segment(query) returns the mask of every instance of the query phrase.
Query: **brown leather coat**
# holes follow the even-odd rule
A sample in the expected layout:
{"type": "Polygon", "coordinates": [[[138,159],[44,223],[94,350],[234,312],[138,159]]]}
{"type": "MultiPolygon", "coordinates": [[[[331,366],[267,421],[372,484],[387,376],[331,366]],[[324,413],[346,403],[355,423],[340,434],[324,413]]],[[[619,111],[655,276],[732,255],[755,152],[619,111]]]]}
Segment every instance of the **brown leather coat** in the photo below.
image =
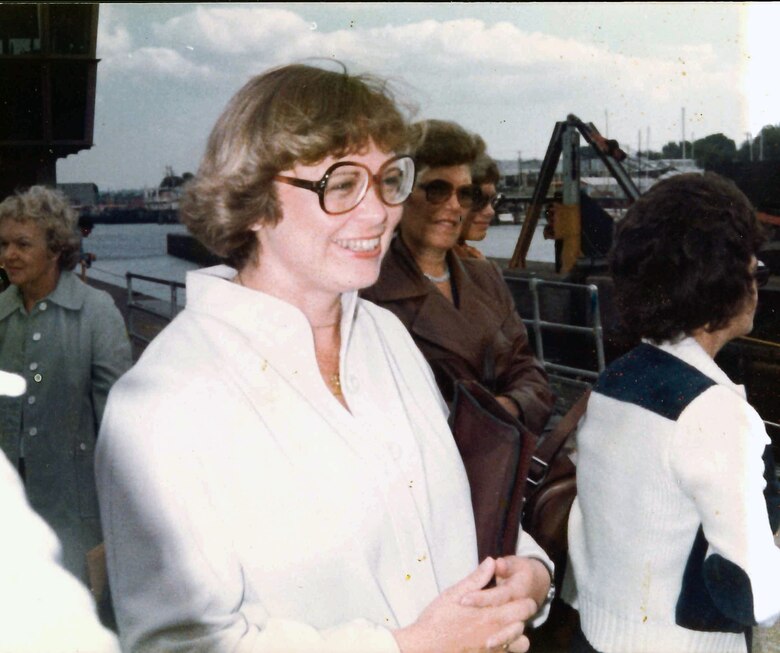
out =
{"type": "Polygon", "coordinates": [[[452,377],[477,380],[485,385],[496,395],[504,395],[513,399],[520,407],[525,425],[536,434],[541,432],[551,413],[553,400],[545,372],[530,348],[526,329],[515,308],[514,302],[497,265],[487,260],[470,259],[462,260],[449,251],[448,261],[458,306],[454,305],[424,277],[400,236],[396,235],[383,262],[379,279],[375,285],[361,292],[363,297],[392,311],[406,325],[419,348],[433,368],[445,400],[452,401],[452,377]]]}

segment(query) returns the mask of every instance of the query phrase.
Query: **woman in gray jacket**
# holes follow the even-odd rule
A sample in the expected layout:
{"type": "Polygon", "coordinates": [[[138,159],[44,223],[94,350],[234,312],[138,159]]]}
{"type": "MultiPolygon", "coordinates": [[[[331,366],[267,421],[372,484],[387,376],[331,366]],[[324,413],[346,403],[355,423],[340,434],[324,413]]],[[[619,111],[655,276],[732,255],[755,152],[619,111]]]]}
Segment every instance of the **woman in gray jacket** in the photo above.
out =
{"type": "Polygon", "coordinates": [[[78,577],[86,581],[85,553],[101,540],[93,470],[95,441],[110,386],[131,364],[130,346],[122,317],[108,294],[83,284],[72,271],[79,258],[79,240],[75,214],[63,194],[39,185],[7,198],[0,205],[0,261],[13,285],[0,295],[0,368],[25,377],[28,391],[22,397],[0,397],[0,441],[3,450],[22,477],[31,506],[49,523],[63,544],[63,565],[78,577]]]}

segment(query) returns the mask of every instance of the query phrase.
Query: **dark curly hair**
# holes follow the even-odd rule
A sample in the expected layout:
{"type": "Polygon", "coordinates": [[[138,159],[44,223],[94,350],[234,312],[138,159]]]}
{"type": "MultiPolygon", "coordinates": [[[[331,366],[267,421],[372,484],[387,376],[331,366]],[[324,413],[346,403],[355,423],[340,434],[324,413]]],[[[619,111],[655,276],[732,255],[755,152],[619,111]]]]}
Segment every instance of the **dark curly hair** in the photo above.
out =
{"type": "Polygon", "coordinates": [[[610,264],[614,280],[617,307],[628,335],[658,342],[675,339],[703,327],[710,332],[722,329],[738,314],[753,291],[753,279],[749,269],[751,260],[763,243],[763,234],[751,203],[733,182],[713,173],[678,175],[658,183],[634,203],[617,226],[610,264]]]}
{"type": "Polygon", "coordinates": [[[371,143],[384,150],[404,153],[408,142],[408,123],[397,103],[387,81],[368,74],[353,75],[345,71],[333,71],[305,64],[293,64],[270,70],[249,80],[232,98],[213,128],[197,175],[188,185],[181,205],[180,218],[193,235],[209,249],[239,270],[257,255],[257,238],[251,228],[255,223],[276,224],[282,217],[272,178],[281,171],[290,169],[297,163],[313,165],[330,156],[337,158],[363,150],[371,143]]]}

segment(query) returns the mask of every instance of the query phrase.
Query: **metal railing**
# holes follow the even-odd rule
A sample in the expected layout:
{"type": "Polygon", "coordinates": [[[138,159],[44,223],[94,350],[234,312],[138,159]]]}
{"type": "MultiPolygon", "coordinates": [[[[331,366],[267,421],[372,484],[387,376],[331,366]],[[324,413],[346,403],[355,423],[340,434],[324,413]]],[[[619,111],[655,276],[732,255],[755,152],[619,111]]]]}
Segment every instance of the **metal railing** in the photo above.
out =
{"type": "Polygon", "coordinates": [[[598,286],[591,284],[579,284],[522,277],[507,277],[506,281],[510,287],[515,284],[526,284],[530,292],[532,304],[532,316],[522,319],[533,335],[536,356],[544,366],[550,376],[567,382],[589,387],[589,382],[581,379],[596,380],[605,367],[604,338],[601,318],[598,286]],[[545,358],[544,341],[543,335],[545,331],[588,335],[592,336],[596,357],[596,370],[550,361],[545,358]],[[581,325],[547,319],[542,314],[542,303],[540,296],[548,289],[566,290],[566,299],[570,306],[572,297],[578,293],[586,295],[587,303],[587,325],[581,325]]]}
{"type": "Polygon", "coordinates": [[[169,323],[179,313],[179,291],[185,289],[184,283],[127,272],[126,276],[127,290],[127,324],[129,336],[147,344],[151,341],[152,337],[139,331],[136,327],[136,322],[135,318],[137,314],[149,315],[169,323]],[[169,287],[170,298],[169,302],[152,297],[133,289],[133,280],[158,284],[169,287]]]}

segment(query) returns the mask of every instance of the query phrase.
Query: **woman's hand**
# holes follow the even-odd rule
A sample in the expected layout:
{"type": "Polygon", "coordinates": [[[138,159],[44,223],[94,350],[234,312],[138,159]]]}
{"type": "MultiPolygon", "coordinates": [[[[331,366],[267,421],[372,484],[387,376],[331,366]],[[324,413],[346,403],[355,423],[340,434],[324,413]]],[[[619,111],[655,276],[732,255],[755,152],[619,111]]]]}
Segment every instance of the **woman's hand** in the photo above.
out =
{"type": "Polygon", "coordinates": [[[497,402],[508,412],[517,419],[521,419],[520,410],[517,404],[514,400],[507,396],[500,395],[495,397],[497,402]]]}
{"type": "MultiPolygon", "coordinates": [[[[515,602],[524,602],[529,608],[523,622],[533,617],[544,602],[549,591],[551,580],[547,567],[538,559],[526,557],[508,556],[496,560],[495,578],[497,583],[493,588],[474,591],[465,595],[461,600],[462,605],[475,606],[484,608],[500,606],[515,602]]],[[[499,643],[510,643],[509,650],[518,653],[522,653],[528,649],[527,638],[523,637],[518,640],[502,639],[499,643]]]]}
{"type": "Polygon", "coordinates": [[[473,572],[451,587],[447,589],[426,608],[414,624],[393,633],[402,653],[467,652],[478,652],[504,649],[505,645],[512,644],[512,650],[520,653],[528,650],[529,642],[523,634],[525,623],[538,610],[535,600],[526,597],[514,598],[514,594],[520,594],[519,583],[510,579],[514,574],[506,561],[502,562],[500,575],[498,561],[488,557],[473,572]],[[493,590],[483,589],[495,575],[498,583],[509,585],[509,590],[498,594],[493,590]]]}

